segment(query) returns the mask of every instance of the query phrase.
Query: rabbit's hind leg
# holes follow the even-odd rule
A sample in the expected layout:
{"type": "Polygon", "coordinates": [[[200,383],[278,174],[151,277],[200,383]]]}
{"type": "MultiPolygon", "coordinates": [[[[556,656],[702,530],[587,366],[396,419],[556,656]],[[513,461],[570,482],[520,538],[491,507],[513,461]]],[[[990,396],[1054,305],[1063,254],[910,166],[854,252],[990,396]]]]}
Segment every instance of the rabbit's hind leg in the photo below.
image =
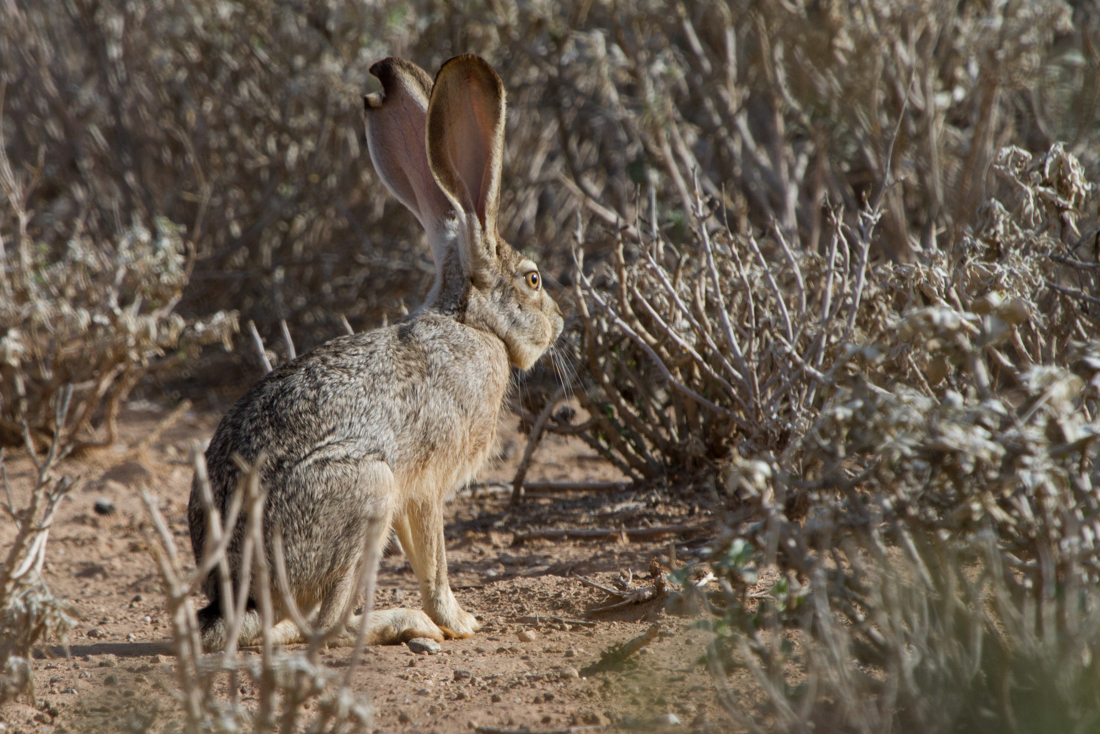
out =
{"type": "MultiPolygon", "coordinates": [[[[318,611],[316,623],[321,629],[328,629],[342,621],[349,605],[355,602],[355,591],[359,585],[361,574],[366,573],[363,586],[368,612],[366,635],[366,644],[396,644],[418,637],[425,637],[442,642],[445,633],[421,610],[397,609],[370,611],[374,594],[378,566],[385,543],[388,539],[389,524],[388,519],[385,523],[372,523],[366,535],[365,549],[361,557],[349,572],[342,575],[336,586],[327,594],[318,611]]],[[[354,640],[362,623],[362,614],[348,616],[341,638],[345,641],[354,640]]]]}

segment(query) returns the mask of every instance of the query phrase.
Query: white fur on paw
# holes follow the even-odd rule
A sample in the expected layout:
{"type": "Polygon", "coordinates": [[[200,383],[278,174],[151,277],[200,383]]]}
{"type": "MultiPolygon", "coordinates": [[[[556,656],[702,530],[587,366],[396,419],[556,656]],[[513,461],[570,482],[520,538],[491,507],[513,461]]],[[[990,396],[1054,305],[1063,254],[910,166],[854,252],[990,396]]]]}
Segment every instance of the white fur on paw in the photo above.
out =
{"type": "Polygon", "coordinates": [[[374,611],[368,621],[368,632],[367,639],[370,644],[398,644],[417,637],[429,638],[438,642],[445,639],[444,633],[422,610],[398,609],[374,611]]]}
{"type": "Polygon", "coordinates": [[[439,626],[448,638],[467,638],[472,636],[477,630],[481,628],[481,624],[474,615],[459,608],[450,618],[440,623],[439,626]]]}

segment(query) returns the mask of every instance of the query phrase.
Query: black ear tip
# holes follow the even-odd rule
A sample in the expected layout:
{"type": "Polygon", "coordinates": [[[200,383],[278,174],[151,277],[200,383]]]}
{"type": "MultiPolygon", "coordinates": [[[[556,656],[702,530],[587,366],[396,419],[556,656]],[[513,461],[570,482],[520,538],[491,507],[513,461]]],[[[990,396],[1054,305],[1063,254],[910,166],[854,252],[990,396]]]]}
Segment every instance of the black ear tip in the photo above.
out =
{"type": "Polygon", "coordinates": [[[369,69],[369,73],[377,78],[385,84],[386,80],[385,77],[392,75],[394,66],[400,64],[401,60],[395,57],[387,57],[372,64],[369,69]]]}

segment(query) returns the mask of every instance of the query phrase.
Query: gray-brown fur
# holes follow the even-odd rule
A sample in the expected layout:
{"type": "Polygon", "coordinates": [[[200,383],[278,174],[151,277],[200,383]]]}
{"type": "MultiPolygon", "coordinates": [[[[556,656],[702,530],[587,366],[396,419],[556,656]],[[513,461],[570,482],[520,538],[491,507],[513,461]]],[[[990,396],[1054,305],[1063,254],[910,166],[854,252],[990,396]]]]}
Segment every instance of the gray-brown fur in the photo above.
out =
{"type": "MultiPolygon", "coordinates": [[[[427,75],[409,62],[388,58],[371,69],[383,83],[384,95],[368,98],[366,117],[372,159],[385,183],[424,223],[437,265],[436,282],[422,310],[390,327],[336,339],[268,374],[225,415],[205,453],[214,501],[223,514],[240,477],[233,454],[252,462],[262,453],[267,457],[260,478],[267,492],[263,522],[269,563],[274,564],[270,541],[281,532],[290,589],[299,607],[321,628],[336,623],[350,603],[360,563],[385,542],[393,526],[420,581],[425,611],[391,610],[372,614],[367,635],[372,642],[397,641],[410,635],[469,636],[479,624],[456,603],[447,582],[441,506],[447,494],[474,476],[490,453],[512,365],[527,369],[552,343],[562,328],[561,311],[541,287],[536,267],[499,238],[494,228],[503,140],[504,99],[498,76],[480,59],[466,55],[446,62],[429,93],[427,75]],[[424,125],[439,132],[450,140],[427,139],[424,125]],[[499,110],[498,118],[485,125],[484,109],[499,110]],[[453,160],[464,170],[450,169],[453,160]]],[[[216,573],[204,586],[212,602],[202,613],[204,646],[211,649],[225,643],[216,573]]],[[[206,511],[195,484],[189,506],[190,537],[198,561],[206,543],[206,511]]],[[[297,635],[273,587],[279,643],[293,641],[297,635]]],[[[256,644],[260,631],[255,610],[242,624],[241,645],[256,644]]],[[[239,576],[242,519],[228,553],[234,583],[239,576]]]]}

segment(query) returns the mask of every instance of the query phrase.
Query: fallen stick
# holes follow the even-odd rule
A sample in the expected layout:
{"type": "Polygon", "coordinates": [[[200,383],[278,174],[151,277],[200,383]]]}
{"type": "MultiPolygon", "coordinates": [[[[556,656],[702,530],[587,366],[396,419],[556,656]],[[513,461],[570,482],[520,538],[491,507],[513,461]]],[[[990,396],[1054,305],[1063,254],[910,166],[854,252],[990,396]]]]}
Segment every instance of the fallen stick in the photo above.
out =
{"type": "Polygon", "coordinates": [[[594,482],[527,482],[523,484],[524,493],[538,492],[551,494],[577,492],[604,492],[625,490],[631,488],[633,484],[626,482],[594,482]]]}
{"type": "Polygon", "coordinates": [[[644,604],[663,597],[667,594],[666,587],[667,582],[662,575],[657,579],[653,585],[639,588],[627,588],[621,591],[607,587],[584,577],[579,576],[575,577],[586,585],[604,592],[615,599],[616,601],[608,605],[592,609],[587,613],[596,614],[611,611],[631,605],[644,604]]]}
{"type": "Polygon", "coordinates": [[[616,538],[624,535],[628,538],[649,538],[672,534],[691,534],[704,532],[705,528],[697,526],[676,525],[672,526],[658,526],[647,528],[625,529],[597,529],[581,528],[536,530],[523,533],[515,533],[512,545],[518,545],[528,540],[535,539],[560,539],[564,538],[583,539],[593,539],[616,538]]]}
{"type": "Polygon", "coordinates": [[[626,642],[621,645],[612,647],[602,654],[600,660],[586,667],[579,672],[582,677],[587,677],[595,673],[611,670],[618,668],[641,649],[657,637],[660,631],[660,624],[654,623],[643,634],[626,642]]]}
{"type": "Polygon", "coordinates": [[[505,728],[486,726],[477,726],[475,730],[481,734],[575,734],[586,731],[590,731],[603,728],[602,726],[575,726],[550,729],[534,730],[527,727],[517,728],[505,728]]]}
{"type": "MultiPolygon", "coordinates": [[[[534,624],[538,626],[547,621],[564,624],[587,627],[596,627],[598,623],[589,621],[577,620],[539,614],[523,617],[518,620],[520,623],[534,624]]],[[[480,586],[475,588],[484,588],[480,586]]]]}

